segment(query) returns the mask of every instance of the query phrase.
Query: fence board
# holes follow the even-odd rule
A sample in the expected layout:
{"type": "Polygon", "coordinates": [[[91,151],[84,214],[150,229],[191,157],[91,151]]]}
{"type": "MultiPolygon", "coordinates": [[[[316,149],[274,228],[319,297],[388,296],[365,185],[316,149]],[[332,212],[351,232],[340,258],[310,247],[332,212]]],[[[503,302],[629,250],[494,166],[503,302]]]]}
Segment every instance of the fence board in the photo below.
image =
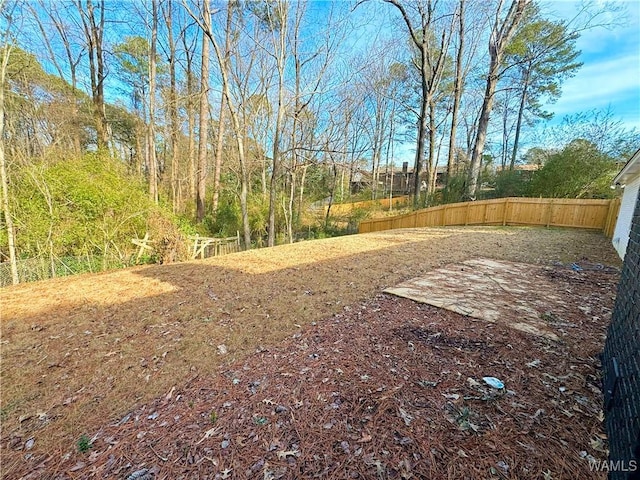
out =
{"type": "MultiPolygon", "coordinates": [[[[375,200],[371,200],[348,203],[332,204],[331,209],[331,214],[339,216],[348,214],[358,209],[370,210],[375,207],[383,209],[389,209],[391,204],[394,207],[407,204],[409,200],[409,196],[398,196],[400,197],[395,197],[390,200],[388,197],[375,200]]],[[[324,213],[326,213],[328,206],[324,206],[324,213]]]]}
{"type": "Polygon", "coordinates": [[[528,198],[519,198],[508,198],[450,204],[424,209],[398,216],[362,221],[359,226],[359,233],[363,233],[403,228],[468,225],[518,225],[571,227],[602,230],[608,237],[612,236],[620,206],[620,199],[606,200],[528,198]]]}

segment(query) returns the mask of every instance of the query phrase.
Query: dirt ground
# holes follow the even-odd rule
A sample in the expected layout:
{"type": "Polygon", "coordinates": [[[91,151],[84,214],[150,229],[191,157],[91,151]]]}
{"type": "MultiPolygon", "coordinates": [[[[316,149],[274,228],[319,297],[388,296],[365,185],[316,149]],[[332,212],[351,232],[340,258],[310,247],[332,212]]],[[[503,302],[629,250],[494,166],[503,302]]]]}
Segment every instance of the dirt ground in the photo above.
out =
{"type": "Polygon", "coordinates": [[[601,424],[598,359],[615,294],[616,272],[599,266],[620,264],[608,240],[598,233],[574,230],[487,227],[401,230],[307,242],[199,261],[80,276],[2,289],[2,478],[8,478],[422,478],[604,478],[589,471],[589,458],[604,459],[606,446],[601,424]],[[566,308],[543,318],[560,339],[556,342],[380,293],[384,289],[444,265],[479,256],[528,263],[567,296],[566,308]],[[483,376],[496,376],[505,383],[505,390],[495,390],[483,383],[483,376]],[[566,266],[579,261],[591,268],[576,272],[566,266]]]}

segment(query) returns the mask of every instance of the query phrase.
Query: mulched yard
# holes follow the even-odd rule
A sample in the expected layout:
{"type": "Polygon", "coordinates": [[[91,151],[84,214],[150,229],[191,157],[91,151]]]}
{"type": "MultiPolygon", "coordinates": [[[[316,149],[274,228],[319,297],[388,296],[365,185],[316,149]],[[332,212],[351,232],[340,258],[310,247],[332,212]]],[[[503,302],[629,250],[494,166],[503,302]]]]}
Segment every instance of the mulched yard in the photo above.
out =
{"type": "Polygon", "coordinates": [[[619,266],[606,238],[590,232],[531,229],[430,229],[358,236],[233,255],[223,259],[20,286],[3,292],[2,379],[3,383],[2,478],[120,478],[125,479],[284,478],[606,478],[589,468],[589,460],[606,458],[598,360],[615,295],[617,271],[598,264],[619,266]],[[532,274],[544,275],[567,300],[561,310],[545,312],[542,319],[559,338],[559,342],[378,292],[384,288],[450,262],[478,256],[531,263],[532,274]],[[150,298],[127,293],[123,278],[130,278],[156,292],[150,298]],[[245,282],[225,290],[219,277],[233,277],[231,264],[242,272],[233,280],[245,282]],[[84,281],[83,302],[64,299],[84,281]],[[506,388],[494,389],[482,381],[485,376],[499,377],[506,388]],[[193,304],[187,318],[170,308],[181,302],[193,304]],[[41,296],[60,299],[48,312],[41,296]],[[589,268],[576,272],[568,266],[576,260],[589,268]],[[253,293],[253,309],[242,287],[253,293]],[[56,337],[71,332],[63,346],[56,337]],[[91,295],[91,286],[96,284],[101,294],[91,295]],[[66,391],[54,385],[69,381],[66,391]],[[26,373],[21,386],[19,367],[26,373]],[[33,297],[31,306],[19,303],[33,297]],[[118,408],[104,406],[112,399],[118,408]]]}

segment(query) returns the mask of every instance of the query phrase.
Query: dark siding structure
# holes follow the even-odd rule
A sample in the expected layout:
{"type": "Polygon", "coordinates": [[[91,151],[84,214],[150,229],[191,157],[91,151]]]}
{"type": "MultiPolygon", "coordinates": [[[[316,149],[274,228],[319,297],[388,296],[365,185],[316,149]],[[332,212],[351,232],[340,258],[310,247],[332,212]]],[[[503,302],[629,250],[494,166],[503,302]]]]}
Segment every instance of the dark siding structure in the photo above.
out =
{"type": "Polygon", "coordinates": [[[631,230],[613,314],[606,341],[603,358],[606,427],[609,439],[611,469],[608,477],[613,480],[640,480],[640,194],[636,201],[631,230]]]}

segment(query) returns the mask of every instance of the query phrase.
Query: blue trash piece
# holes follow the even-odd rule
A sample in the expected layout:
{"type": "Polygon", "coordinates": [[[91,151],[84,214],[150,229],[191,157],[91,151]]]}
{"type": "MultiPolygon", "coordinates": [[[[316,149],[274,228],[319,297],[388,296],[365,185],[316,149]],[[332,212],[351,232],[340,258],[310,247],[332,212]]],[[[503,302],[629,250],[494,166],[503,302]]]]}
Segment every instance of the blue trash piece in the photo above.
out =
{"type": "Polygon", "coordinates": [[[483,381],[487,384],[493,388],[499,389],[503,389],[504,385],[502,381],[495,377],[482,377],[483,381]]]}

